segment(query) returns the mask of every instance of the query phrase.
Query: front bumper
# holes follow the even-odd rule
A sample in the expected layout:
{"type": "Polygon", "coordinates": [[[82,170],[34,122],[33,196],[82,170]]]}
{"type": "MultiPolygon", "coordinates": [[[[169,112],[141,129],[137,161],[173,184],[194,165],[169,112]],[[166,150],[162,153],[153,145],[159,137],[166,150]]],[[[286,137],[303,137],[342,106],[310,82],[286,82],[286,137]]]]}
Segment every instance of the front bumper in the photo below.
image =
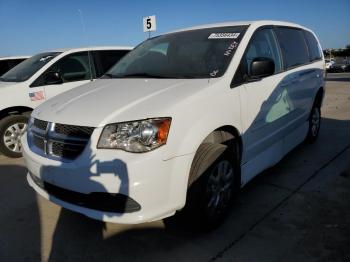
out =
{"type": "Polygon", "coordinates": [[[184,206],[186,199],[187,184],[190,167],[194,154],[190,154],[173,158],[166,161],[162,160],[164,147],[144,154],[135,154],[117,150],[108,150],[97,149],[93,146],[98,138],[93,136],[83,152],[78,158],[70,162],[64,162],[43,157],[31,151],[28,146],[26,134],[22,138],[23,154],[28,170],[27,180],[36,192],[45,198],[63,207],[95,219],[110,222],[125,224],[133,224],[157,220],[172,215],[184,206]],[[90,208],[56,194],[52,194],[41,185],[40,182],[85,195],[93,193],[101,193],[120,194],[131,198],[141,207],[137,210],[124,210],[127,212],[110,212],[102,208],[90,208]]]}

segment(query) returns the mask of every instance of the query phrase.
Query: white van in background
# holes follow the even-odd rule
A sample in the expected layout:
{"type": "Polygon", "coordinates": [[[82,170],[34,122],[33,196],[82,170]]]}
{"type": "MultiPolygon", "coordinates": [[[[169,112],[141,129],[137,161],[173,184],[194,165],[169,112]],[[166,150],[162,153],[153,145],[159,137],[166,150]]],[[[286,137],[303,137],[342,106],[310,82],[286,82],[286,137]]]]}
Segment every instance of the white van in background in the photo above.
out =
{"type": "Polygon", "coordinates": [[[321,117],[320,110],[324,94],[324,60],[320,45],[314,33],[310,30],[297,24],[273,21],[255,21],[251,22],[235,22],[200,26],[181,30],[151,38],[139,45],[122,59],[102,78],[55,97],[35,109],[32,114],[27,133],[22,137],[24,158],[29,172],[27,176],[29,183],[40,195],[57,204],[95,219],[118,223],[140,223],[174,216],[194,226],[212,227],[218,225],[229,211],[236,192],[260,172],[278,162],[291,150],[306,139],[313,143],[319,134],[321,117]]]}
{"type": "Polygon", "coordinates": [[[94,79],[99,78],[127,53],[133,48],[127,47],[116,46],[114,47],[102,47],[69,49],[40,53],[31,57],[22,63],[16,66],[0,77],[0,152],[9,157],[21,157],[21,148],[20,137],[25,131],[30,113],[34,108],[43,102],[55,96],[80,85],[87,83],[94,79]]]}
{"type": "Polygon", "coordinates": [[[1,76],[8,71],[17,65],[25,60],[31,56],[9,56],[7,57],[0,57],[0,76],[1,76]]]}

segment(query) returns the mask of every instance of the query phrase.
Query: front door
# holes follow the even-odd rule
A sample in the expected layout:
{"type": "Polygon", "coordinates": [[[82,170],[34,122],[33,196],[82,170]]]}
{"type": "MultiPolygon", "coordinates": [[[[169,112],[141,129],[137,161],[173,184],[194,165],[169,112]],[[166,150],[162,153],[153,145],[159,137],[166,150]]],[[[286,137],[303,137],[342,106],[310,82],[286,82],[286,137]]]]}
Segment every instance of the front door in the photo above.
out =
{"type": "Polygon", "coordinates": [[[242,115],[244,129],[243,136],[243,141],[245,145],[245,149],[243,155],[243,164],[249,162],[253,163],[244,180],[248,180],[263,169],[279,160],[283,153],[282,143],[275,143],[282,139],[284,134],[284,128],[292,111],[295,109],[294,101],[290,95],[290,86],[284,81],[285,73],[283,73],[280,51],[273,29],[268,28],[264,28],[257,31],[253,36],[241,61],[240,69],[244,79],[243,84],[239,86],[241,95],[242,115]],[[274,74],[256,81],[247,80],[250,74],[250,68],[252,61],[256,58],[269,58],[273,60],[275,65],[275,70],[274,74]],[[267,152],[267,155],[262,155],[267,152]]]}

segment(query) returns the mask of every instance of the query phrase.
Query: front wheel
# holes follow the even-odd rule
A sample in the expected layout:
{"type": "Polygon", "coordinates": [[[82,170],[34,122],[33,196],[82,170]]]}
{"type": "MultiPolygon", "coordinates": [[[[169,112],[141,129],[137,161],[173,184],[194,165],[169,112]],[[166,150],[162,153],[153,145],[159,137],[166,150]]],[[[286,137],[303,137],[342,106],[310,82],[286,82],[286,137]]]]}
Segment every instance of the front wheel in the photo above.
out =
{"type": "Polygon", "coordinates": [[[316,141],[317,137],[318,137],[321,124],[321,112],[319,107],[317,106],[313,106],[313,107],[310,114],[309,121],[309,128],[308,133],[306,138],[306,142],[312,143],[316,141]]]}
{"type": "Polygon", "coordinates": [[[5,156],[13,158],[18,158],[22,156],[22,152],[21,137],[25,132],[27,128],[28,117],[23,115],[11,115],[4,118],[0,121],[0,150],[5,156]]]}
{"type": "Polygon", "coordinates": [[[190,185],[188,189],[186,204],[184,208],[175,215],[174,219],[184,225],[201,230],[207,230],[217,227],[227,216],[231,207],[232,201],[237,190],[237,179],[238,177],[236,165],[232,150],[228,150],[227,146],[220,144],[215,144],[207,143],[201,145],[197,152],[191,168],[190,182],[194,176],[196,179],[190,185]]]}

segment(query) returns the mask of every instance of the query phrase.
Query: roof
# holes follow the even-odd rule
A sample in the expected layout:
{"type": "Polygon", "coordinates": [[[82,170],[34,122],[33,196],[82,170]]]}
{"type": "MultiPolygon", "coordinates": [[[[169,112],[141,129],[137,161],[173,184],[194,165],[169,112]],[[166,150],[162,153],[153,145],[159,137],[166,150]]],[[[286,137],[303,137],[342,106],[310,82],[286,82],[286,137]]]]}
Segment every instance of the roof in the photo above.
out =
{"type": "Polygon", "coordinates": [[[0,60],[4,60],[19,59],[26,59],[30,57],[31,56],[8,56],[4,57],[0,57],[0,60]]]}
{"type": "Polygon", "coordinates": [[[86,51],[103,50],[131,50],[134,48],[130,46],[97,46],[93,47],[89,47],[73,48],[69,48],[55,49],[50,51],[57,52],[68,52],[75,51],[73,52],[82,51],[86,51]]]}
{"type": "Polygon", "coordinates": [[[268,20],[258,20],[254,21],[236,21],[208,24],[195,26],[181,29],[169,32],[167,33],[172,33],[186,31],[200,29],[210,28],[221,27],[232,26],[253,25],[257,26],[272,25],[288,26],[302,28],[308,30],[310,30],[298,24],[293,23],[289,22],[280,21],[268,20]]]}

